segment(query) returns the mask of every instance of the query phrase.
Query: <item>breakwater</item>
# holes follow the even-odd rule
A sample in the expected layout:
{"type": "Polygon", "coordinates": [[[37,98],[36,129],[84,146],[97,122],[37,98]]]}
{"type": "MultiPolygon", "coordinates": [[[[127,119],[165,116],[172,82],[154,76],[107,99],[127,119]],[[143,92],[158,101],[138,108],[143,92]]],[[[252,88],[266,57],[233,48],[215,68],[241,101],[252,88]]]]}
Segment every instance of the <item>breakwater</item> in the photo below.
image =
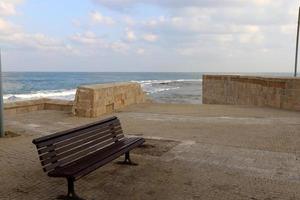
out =
{"type": "Polygon", "coordinates": [[[251,76],[229,75],[203,75],[203,104],[219,104],[242,105],[247,105],[264,106],[283,109],[294,110],[300,111],[300,79],[291,77],[273,77],[251,76]]]}

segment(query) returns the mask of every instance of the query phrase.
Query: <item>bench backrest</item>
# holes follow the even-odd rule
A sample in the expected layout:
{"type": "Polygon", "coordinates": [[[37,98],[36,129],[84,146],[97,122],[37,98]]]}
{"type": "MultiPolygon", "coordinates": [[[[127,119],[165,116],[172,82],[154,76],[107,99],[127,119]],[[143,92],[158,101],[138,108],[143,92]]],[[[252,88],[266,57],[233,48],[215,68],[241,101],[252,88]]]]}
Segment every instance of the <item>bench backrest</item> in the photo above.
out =
{"type": "Polygon", "coordinates": [[[54,170],[57,167],[63,166],[67,164],[103,148],[121,140],[124,137],[120,122],[117,117],[112,117],[107,119],[96,122],[75,128],[67,130],[46,136],[31,141],[36,145],[43,169],[46,172],[54,170]]]}

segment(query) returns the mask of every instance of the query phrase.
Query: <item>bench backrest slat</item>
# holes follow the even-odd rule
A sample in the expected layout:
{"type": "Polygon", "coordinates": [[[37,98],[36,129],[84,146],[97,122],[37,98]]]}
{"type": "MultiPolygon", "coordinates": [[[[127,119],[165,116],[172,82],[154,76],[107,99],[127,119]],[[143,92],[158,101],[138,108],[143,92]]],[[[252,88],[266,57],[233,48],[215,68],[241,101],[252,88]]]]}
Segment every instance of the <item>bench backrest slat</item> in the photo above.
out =
{"type": "Polygon", "coordinates": [[[51,157],[45,160],[41,161],[42,166],[44,166],[50,164],[54,161],[57,160],[60,162],[60,166],[63,166],[80,158],[84,156],[94,152],[98,150],[103,148],[105,146],[114,142],[118,139],[120,139],[120,136],[115,139],[111,138],[101,143],[94,143],[94,145],[92,146],[80,146],[79,148],[63,153],[65,154],[56,155],[55,158],[51,157]]]}
{"type": "Polygon", "coordinates": [[[94,131],[95,129],[100,131],[101,130],[106,129],[115,123],[117,122],[115,121],[109,121],[102,124],[94,124],[90,127],[84,129],[73,130],[72,128],[68,134],[64,131],[62,135],[47,139],[40,142],[36,142],[34,139],[33,143],[39,148],[45,147],[51,144],[56,143],[63,141],[65,141],[74,137],[84,134],[88,134],[94,131]]]}
{"type": "MultiPolygon", "coordinates": [[[[57,151],[56,149],[57,154],[59,154],[71,149],[75,148],[82,145],[91,141],[96,140],[100,142],[110,138],[113,136],[106,133],[108,132],[101,132],[101,134],[96,134],[90,137],[85,138],[81,140],[78,140],[72,143],[65,146],[63,146],[60,148],[59,148],[60,146],[57,146],[57,151]]],[[[121,134],[123,133],[122,130],[120,130],[116,133],[121,134]]]]}
{"type": "MultiPolygon", "coordinates": [[[[52,155],[49,155],[54,147],[56,154],[60,154],[64,152],[77,147],[86,144],[84,143],[90,144],[88,143],[94,140],[98,140],[102,138],[104,140],[113,137],[110,130],[106,130],[105,132],[100,132],[94,131],[94,134],[92,135],[83,135],[64,142],[54,144],[50,147],[43,149],[39,150],[40,154],[40,159],[43,160],[51,156],[52,155]],[[61,144],[64,143],[63,145],[61,144]]],[[[117,134],[121,134],[123,133],[121,129],[119,127],[117,132],[117,134]]]]}
{"type": "Polygon", "coordinates": [[[75,128],[50,135],[33,140],[33,142],[36,146],[38,150],[40,160],[44,170],[47,172],[53,170],[57,167],[63,166],[75,161],[80,158],[92,153],[116,142],[123,139],[124,137],[120,122],[116,117],[112,117],[107,119],[96,122],[75,128]]]}
{"type": "MultiPolygon", "coordinates": [[[[56,151],[55,151],[57,159],[60,160],[65,158],[73,154],[76,154],[81,151],[86,150],[87,150],[92,147],[97,145],[101,147],[100,148],[104,145],[101,144],[107,141],[111,141],[114,139],[109,135],[102,138],[97,139],[79,146],[77,146],[73,148],[68,151],[64,151],[60,153],[59,153],[56,151]]],[[[47,157],[40,156],[40,160],[42,161],[42,165],[44,165],[53,162],[51,161],[52,159],[51,152],[47,154],[47,157]]],[[[120,137],[121,136],[117,137],[120,138],[120,137]]]]}

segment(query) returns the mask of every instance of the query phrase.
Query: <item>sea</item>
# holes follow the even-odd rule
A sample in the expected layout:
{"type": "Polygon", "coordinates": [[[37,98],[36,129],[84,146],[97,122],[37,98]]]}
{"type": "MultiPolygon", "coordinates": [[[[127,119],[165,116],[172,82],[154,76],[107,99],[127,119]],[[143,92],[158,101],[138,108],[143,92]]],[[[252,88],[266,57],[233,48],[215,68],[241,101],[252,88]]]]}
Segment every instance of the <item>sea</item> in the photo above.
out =
{"type": "Polygon", "coordinates": [[[69,100],[74,100],[76,89],[79,85],[96,84],[118,82],[138,82],[151,100],[162,103],[186,103],[197,104],[201,103],[202,73],[155,73],[149,72],[145,73],[117,72],[3,72],[3,97],[5,102],[44,98],[60,99],[69,100]]]}
{"type": "MultiPolygon", "coordinates": [[[[138,82],[151,100],[161,103],[175,103],[200,104],[202,97],[202,77],[203,73],[199,72],[187,73],[135,72],[3,72],[3,94],[4,102],[8,102],[44,98],[74,100],[76,89],[79,85],[96,84],[118,82],[138,82]]],[[[275,74],[264,74],[264,75],[289,76],[292,74],[284,73],[277,73],[275,74]]]]}

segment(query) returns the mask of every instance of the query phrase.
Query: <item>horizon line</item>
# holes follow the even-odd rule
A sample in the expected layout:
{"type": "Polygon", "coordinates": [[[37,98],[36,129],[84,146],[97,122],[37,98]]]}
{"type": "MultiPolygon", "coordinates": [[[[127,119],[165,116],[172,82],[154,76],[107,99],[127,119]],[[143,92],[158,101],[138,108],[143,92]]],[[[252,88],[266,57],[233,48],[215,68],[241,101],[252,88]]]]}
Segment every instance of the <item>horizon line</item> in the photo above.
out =
{"type": "Polygon", "coordinates": [[[222,71],[218,72],[200,71],[126,71],[128,72],[122,71],[9,71],[3,70],[2,72],[8,73],[21,72],[26,73],[30,72],[43,73],[223,73],[227,74],[230,73],[234,74],[243,73],[292,73],[293,75],[293,72],[292,72],[284,71],[286,72],[280,71],[274,71],[276,72],[267,71],[245,72],[226,72],[222,71]]]}

